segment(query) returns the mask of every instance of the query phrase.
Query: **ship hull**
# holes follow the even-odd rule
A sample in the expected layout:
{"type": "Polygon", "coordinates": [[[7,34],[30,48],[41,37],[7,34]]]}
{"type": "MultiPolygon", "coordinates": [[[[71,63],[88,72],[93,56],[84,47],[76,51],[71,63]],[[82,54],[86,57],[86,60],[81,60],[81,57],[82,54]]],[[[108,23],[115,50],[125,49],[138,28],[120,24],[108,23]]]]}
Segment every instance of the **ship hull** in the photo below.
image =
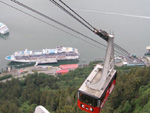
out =
{"type": "MultiPolygon", "coordinates": [[[[11,59],[9,60],[6,56],[6,60],[8,60],[14,62],[27,63],[31,62],[32,63],[36,62],[43,63],[57,63],[59,61],[72,60],[77,60],[80,58],[77,56],[75,57],[70,57],[64,58],[50,59],[42,59],[28,60],[23,59],[19,60],[15,59],[11,59]]],[[[10,57],[9,55],[8,57],[10,57]]]]}
{"type": "Polygon", "coordinates": [[[5,59],[10,61],[17,62],[27,63],[28,62],[33,62],[42,64],[47,63],[57,63],[58,61],[67,60],[76,60],[78,59],[80,54],[79,54],[77,49],[69,47],[68,48],[64,47],[62,47],[61,49],[63,48],[63,51],[62,51],[61,52],[59,47],[59,52],[56,48],[56,50],[54,49],[52,50],[48,49],[41,51],[39,51],[39,50],[35,52],[36,51],[26,51],[28,50],[16,52],[12,55],[6,57],[5,59]],[[33,52],[37,54],[32,54],[33,52]],[[69,48],[70,50],[67,49],[69,48]]]}

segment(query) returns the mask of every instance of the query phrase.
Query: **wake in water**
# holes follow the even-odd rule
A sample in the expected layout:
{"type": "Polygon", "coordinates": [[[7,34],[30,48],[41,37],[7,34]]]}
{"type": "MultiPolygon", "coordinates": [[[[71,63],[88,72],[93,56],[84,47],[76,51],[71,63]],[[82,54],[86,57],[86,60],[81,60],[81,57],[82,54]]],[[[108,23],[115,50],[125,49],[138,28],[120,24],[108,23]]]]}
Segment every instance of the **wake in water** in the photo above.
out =
{"type": "Polygon", "coordinates": [[[76,9],[74,10],[86,12],[97,13],[105,14],[112,15],[124,16],[129,17],[139,18],[146,19],[150,19],[150,16],[145,16],[137,15],[125,14],[112,12],[106,12],[93,10],[88,10],[80,9],[76,9]]]}

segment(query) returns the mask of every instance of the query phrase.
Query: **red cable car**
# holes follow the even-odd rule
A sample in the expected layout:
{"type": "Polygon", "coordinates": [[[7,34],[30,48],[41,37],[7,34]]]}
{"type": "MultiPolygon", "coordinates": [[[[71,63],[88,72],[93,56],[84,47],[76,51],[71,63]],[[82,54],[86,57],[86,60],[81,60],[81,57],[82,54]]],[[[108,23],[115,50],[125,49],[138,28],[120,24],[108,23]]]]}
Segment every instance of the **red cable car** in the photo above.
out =
{"type": "Polygon", "coordinates": [[[89,88],[88,88],[86,84],[87,84],[88,78],[79,89],[78,92],[78,107],[82,110],[92,113],[99,113],[104,105],[107,99],[111,93],[115,85],[116,81],[117,72],[115,70],[114,73],[113,72],[111,76],[110,76],[108,81],[104,84],[104,88],[103,88],[100,90],[96,90],[89,88]]]}
{"type": "Polygon", "coordinates": [[[109,96],[114,88],[115,84],[116,84],[116,80],[117,72],[118,71],[114,70],[114,54],[113,39],[114,39],[113,35],[108,35],[108,44],[105,58],[104,65],[103,67],[101,64],[97,64],[93,70],[81,86],[78,91],[78,106],[80,109],[90,113],[100,113],[100,112],[109,96]]]}

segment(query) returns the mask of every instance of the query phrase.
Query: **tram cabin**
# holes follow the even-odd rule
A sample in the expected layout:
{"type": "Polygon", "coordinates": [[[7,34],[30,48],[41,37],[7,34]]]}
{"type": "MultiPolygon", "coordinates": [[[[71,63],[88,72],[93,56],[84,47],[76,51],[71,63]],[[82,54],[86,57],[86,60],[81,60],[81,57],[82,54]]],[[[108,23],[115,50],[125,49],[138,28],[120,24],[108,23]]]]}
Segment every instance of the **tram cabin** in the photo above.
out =
{"type": "Polygon", "coordinates": [[[89,84],[94,84],[98,82],[101,78],[102,72],[103,67],[99,64],[97,64],[97,65],[88,77],[84,82],[80,88],[79,87],[78,94],[78,106],[80,109],[90,113],[100,113],[100,112],[104,105],[107,99],[111,93],[114,87],[115,86],[117,73],[116,70],[114,70],[109,74],[104,83],[101,89],[96,89],[96,88],[94,89],[89,86],[89,84]]]}

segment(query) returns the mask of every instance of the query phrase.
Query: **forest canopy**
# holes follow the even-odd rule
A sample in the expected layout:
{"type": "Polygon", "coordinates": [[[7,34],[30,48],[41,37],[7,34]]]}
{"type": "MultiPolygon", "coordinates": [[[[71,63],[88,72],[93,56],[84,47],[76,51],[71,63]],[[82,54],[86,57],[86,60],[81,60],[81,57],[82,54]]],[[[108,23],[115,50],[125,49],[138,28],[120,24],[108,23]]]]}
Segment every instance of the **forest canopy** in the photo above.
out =
{"type": "MultiPolygon", "coordinates": [[[[54,76],[47,75],[43,73],[37,74],[39,73],[30,74],[23,80],[13,79],[4,83],[0,83],[0,113],[33,113],[37,105],[41,105],[45,107],[52,113],[86,113],[80,110],[77,106],[77,93],[78,89],[83,82],[93,69],[97,62],[91,62],[88,67],[81,68],[71,71],[67,74],[54,77],[54,76]]],[[[150,67],[125,67],[127,66],[119,68],[117,66],[118,73],[116,85],[113,91],[101,112],[102,113],[150,113],[149,105],[150,107],[150,67]]]]}

